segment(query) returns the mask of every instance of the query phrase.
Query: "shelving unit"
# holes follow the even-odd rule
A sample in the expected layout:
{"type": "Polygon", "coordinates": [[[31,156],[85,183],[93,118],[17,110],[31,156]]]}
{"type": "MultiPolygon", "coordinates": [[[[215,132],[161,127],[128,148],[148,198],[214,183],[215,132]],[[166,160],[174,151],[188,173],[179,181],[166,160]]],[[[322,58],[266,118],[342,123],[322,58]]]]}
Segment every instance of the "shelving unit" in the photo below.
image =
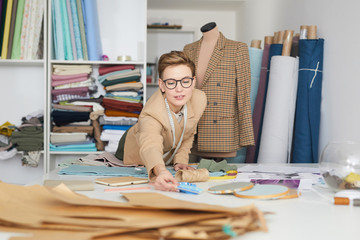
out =
{"type": "MultiPolygon", "coordinates": [[[[51,76],[54,64],[62,64],[71,65],[76,64],[87,65],[91,65],[93,70],[91,76],[97,79],[99,75],[98,71],[100,66],[105,65],[125,65],[132,64],[141,70],[141,81],[146,89],[146,24],[147,0],[111,0],[103,1],[97,0],[98,15],[99,19],[100,37],[102,45],[102,50],[103,54],[108,56],[109,61],[73,61],[55,60],[54,53],[52,26],[49,25],[48,35],[49,49],[50,53],[47,60],[48,64],[48,71],[47,103],[49,103],[46,110],[47,116],[47,136],[50,140],[51,124],[51,76]],[[131,56],[132,61],[116,61],[117,57],[124,55],[131,56]]],[[[104,151],[92,152],[78,152],[48,151],[47,159],[44,172],[48,172],[55,168],[59,162],[71,156],[73,158],[89,154],[100,154],[104,151]]],[[[105,94],[103,86],[97,81],[98,91],[93,97],[98,97],[105,94]]],[[[51,13],[51,4],[48,7],[48,12],[51,13]]],[[[146,92],[144,89],[144,100],[146,100],[146,92]]],[[[49,149],[49,142],[45,148],[49,149]]],[[[48,19],[51,20],[51,14],[48,19]]]]}
{"type": "MultiPolygon", "coordinates": [[[[43,40],[43,59],[28,60],[16,59],[0,59],[0,80],[1,84],[0,91],[0,96],[3,103],[2,110],[4,111],[0,115],[0,125],[8,121],[17,126],[22,124],[21,118],[31,113],[39,111],[45,111],[47,103],[46,104],[47,68],[47,41],[43,40]]],[[[37,168],[22,166],[21,159],[24,153],[23,151],[18,151],[15,157],[11,159],[0,161],[0,180],[5,179],[11,183],[22,184],[39,178],[46,172],[44,167],[47,153],[44,145],[44,149],[40,151],[41,155],[39,165],[37,168]]],[[[44,0],[44,8],[43,37],[47,36],[47,0],[44,0]]],[[[44,134],[44,144],[46,141],[46,134],[44,134]]],[[[44,126],[44,133],[46,131],[44,126]]]]}

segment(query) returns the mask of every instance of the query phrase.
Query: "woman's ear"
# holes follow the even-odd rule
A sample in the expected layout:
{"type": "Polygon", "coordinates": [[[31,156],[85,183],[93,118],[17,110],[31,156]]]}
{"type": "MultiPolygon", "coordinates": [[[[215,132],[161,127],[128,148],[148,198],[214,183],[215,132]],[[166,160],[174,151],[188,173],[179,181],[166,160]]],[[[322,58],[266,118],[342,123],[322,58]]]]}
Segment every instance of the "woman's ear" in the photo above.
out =
{"type": "Polygon", "coordinates": [[[158,84],[160,89],[162,93],[165,93],[165,88],[164,83],[159,77],[158,82],[158,84]]]}
{"type": "Polygon", "coordinates": [[[192,85],[193,89],[197,87],[195,87],[196,85],[196,76],[193,77],[193,81],[192,85]]]}

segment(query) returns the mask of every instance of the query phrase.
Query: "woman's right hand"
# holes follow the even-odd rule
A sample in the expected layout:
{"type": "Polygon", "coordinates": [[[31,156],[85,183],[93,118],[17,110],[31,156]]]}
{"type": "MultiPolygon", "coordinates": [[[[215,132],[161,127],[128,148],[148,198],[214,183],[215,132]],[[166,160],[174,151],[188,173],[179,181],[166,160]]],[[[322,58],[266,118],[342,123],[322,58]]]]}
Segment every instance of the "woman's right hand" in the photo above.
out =
{"type": "Polygon", "coordinates": [[[178,192],[177,185],[178,187],[178,183],[176,180],[168,170],[164,167],[160,167],[160,169],[154,169],[155,175],[157,175],[156,178],[154,185],[157,190],[167,191],[178,192]]]}

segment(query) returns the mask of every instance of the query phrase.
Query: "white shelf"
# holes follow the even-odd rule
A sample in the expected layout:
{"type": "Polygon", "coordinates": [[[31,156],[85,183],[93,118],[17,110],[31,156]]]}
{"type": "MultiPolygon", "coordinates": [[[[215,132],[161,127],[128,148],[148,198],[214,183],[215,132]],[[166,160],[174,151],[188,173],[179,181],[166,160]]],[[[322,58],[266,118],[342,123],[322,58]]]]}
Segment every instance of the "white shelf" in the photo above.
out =
{"type": "Polygon", "coordinates": [[[35,60],[23,60],[7,59],[4,59],[0,60],[0,66],[34,66],[43,66],[45,62],[43,59],[35,60]]]}
{"type": "Polygon", "coordinates": [[[170,10],[174,9],[181,10],[190,10],[194,11],[199,10],[199,11],[210,10],[219,10],[223,11],[225,10],[232,11],[240,6],[239,5],[248,0],[180,0],[182,1],[176,0],[148,0],[148,9],[154,9],[158,10],[161,9],[170,10]]]}
{"type": "Polygon", "coordinates": [[[138,65],[143,65],[146,63],[143,61],[78,61],[60,60],[51,60],[50,62],[53,64],[89,64],[94,65],[98,64],[105,65],[127,65],[131,64],[138,65]]]}
{"type": "Polygon", "coordinates": [[[190,28],[182,29],[184,28],[180,29],[174,29],[168,28],[170,29],[156,28],[147,28],[148,33],[195,33],[195,29],[188,29],[190,28]]]}
{"type": "Polygon", "coordinates": [[[103,151],[95,151],[97,152],[91,151],[49,151],[49,154],[52,155],[80,155],[97,154],[101,154],[105,152],[103,151]]]}

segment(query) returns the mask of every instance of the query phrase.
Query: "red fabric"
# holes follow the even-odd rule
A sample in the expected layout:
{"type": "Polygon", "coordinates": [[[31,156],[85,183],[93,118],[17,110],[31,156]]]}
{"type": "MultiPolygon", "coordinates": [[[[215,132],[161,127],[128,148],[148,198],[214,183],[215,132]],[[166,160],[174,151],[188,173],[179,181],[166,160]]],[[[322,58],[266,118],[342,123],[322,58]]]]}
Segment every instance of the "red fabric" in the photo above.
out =
{"type": "Polygon", "coordinates": [[[107,109],[117,110],[119,111],[136,112],[140,112],[142,109],[143,105],[140,103],[132,103],[116,100],[105,98],[104,97],[102,104],[103,107],[107,109]]]}
{"type": "Polygon", "coordinates": [[[135,65],[117,65],[113,66],[103,66],[99,67],[99,75],[104,75],[111,72],[123,70],[130,69],[135,69],[135,65]]]}

